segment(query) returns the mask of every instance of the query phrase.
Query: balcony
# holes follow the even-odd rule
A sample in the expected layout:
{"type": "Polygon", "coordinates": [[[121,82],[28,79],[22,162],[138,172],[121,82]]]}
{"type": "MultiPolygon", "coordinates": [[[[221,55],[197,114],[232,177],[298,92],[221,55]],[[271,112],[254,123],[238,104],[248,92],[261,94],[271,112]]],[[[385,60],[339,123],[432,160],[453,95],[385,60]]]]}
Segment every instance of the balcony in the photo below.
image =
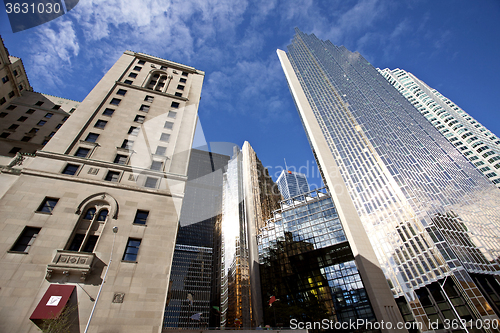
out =
{"type": "Polygon", "coordinates": [[[94,253],[79,252],[62,250],[58,250],[54,258],[52,263],[47,266],[46,280],[50,279],[54,273],[58,273],[62,274],[66,276],[73,275],[79,275],[82,282],[86,280],[92,269],[92,265],[95,257],[94,253]]]}

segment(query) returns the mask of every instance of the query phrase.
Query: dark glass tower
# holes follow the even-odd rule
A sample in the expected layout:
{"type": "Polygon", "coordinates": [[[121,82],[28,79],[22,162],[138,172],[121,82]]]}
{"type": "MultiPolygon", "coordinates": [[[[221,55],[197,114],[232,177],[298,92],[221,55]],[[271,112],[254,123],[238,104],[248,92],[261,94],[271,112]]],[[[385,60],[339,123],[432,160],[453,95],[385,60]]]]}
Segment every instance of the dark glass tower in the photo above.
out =
{"type": "MultiPolygon", "coordinates": [[[[366,271],[362,260],[368,255],[371,263],[377,263],[384,274],[405,320],[421,323],[424,331],[429,329],[428,323],[439,319],[441,328],[446,319],[486,320],[498,317],[499,272],[500,196],[497,189],[407,100],[365,59],[358,53],[297,31],[287,52],[279,50],[278,54],[299,113],[331,194],[350,244],[360,256],[356,263],[365,284],[381,278],[366,271]],[[376,259],[370,256],[374,252],[376,259]]],[[[385,314],[378,312],[382,305],[379,300],[387,294],[374,292],[366,285],[366,289],[378,320],[385,314]]]]}

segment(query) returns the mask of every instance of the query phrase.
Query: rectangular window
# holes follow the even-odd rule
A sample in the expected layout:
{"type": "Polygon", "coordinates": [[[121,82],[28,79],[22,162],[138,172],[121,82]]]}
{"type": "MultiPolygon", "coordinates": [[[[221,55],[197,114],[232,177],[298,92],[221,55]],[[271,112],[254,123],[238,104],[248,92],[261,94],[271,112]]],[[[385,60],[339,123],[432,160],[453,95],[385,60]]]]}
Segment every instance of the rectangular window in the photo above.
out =
{"type": "Polygon", "coordinates": [[[108,171],[108,172],[105,178],[106,181],[114,182],[118,182],[120,176],[120,172],[112,171],[108,171]]]}
{"type": "Polygon", "coordinates": [[[18,106],[14,105],[10,105],[5,109],[8,110],[13,110],[18,106]]]}
{"type": "MultiPolygon", "coordinates": [[[[68,116],[65,116],[62,120],[62,122],[65,122],[68,118],[68,116]]],[[[72,109],[73,111],[75,110],[73,109],[72,109]]],[[[70,110],[70,112],[71,112],[71,111],[70,110]]]]}
{"type": "Polygon", "coordinates": [[[103,112],[102,114],[106,116],[112,116],[114,112],[114,110],[109,108],[106,108],[103,112]]]}
{"type": "Polygon", "coordinates": [[[158,146],[155,153],[157,155],[164,155],[166,154],[166,150],[167,148],[162,146],[158,146]]]}
{"type": "Polygon", "coordinates": [[[3,118],[7,116],[9,114],[5,112],[1,112],[0,114],[0,118],[3,118]]]}
{"type": "Polygon", "coordinates": [[[163,70],[167,70],[168,67],[166,66],[161,66],[161,68],[159,69],[163,70]]]}
{"type": "Polygon", "coordinates": [[[0,134],[0,138],[8,138],[6,137],[10,136],[11,133],[7,132],[4,132],[0,134]]]}
{"type": "Polygon", "coordinates": [[[107,121],[102,120],[98,120],[95,124],[94,127],[101,129],[104,129],[105,125],[106,127],[107,121]]]}
{"type": "Polygon", "coordinates": [[[57,203],[59,199],[55,198],[48,198],[46,197],[37,210],[37,212],[51,213],[49,214],[51,214],[57,203]]]}
{"type": "Polygon", "coordinates": [[[26,226],[23,231],[10,250],[10,251],[21,252],[27,253],[38,235],[41,229],[42,228],[34,227],[30,227],[26,226]]]}
{"type": "Polygon", "coordinates": [[[27,117],[23,116],[22,116],[16,121],[23,122],[28,119],[27,117]]]}
{"type": "Polygon", "coordinates": [[[58,124],[56,127],[56,129],[60,129],[62,125],[63,124],[58,124]]]}
{"type": "Polygon", "coordinates": [[[177,88],[179,90],[184,90],[184,87],[186,86],[182,85],[178,85],[177,88]]]}
{"type": "Polygon", "coordinates": [[[85,140],[86,142],[90,142],[95,143],[97,139],[99,136],[99,134],[93,133],[89,133],[86,138],[85,140]]]}
{"type": "Polygon", "coordinates": [[[144,100],[144,101],[149,102],[153,102],[154,98],[153,96],[146,95],[145,99],[144,100]]]}
{"type": "Polygon", "coordinates": [[[178,112],[173,111],[169,111],[167,116],[170,118],[174,118],[175,120],[177,113],[178,112]]]}
{"type": "Polygon", "coordinates": [[[35,103],[36,106],[40,106],[44,104],[44,102],[43,101],[39,101],[35,103]]]}
{"type": "Polygon", "coordinates": [[[110,104],[117,105],[119,105],[121,101],[121,99],[113,98],[112,99],[110,102],[110,104]]]}
{"type": "Polygon", "coordinates": [[[138,77],[137,76],[137,73],[131,73],[130,72],[129,77],[134,78],[138,77]]]}
{"type": "Polygon", "coordinates": [[[117,94],[120,95],[124,96],[125,95],[127,91],[123,89],[118,89],[117,94]]]}
{"type": "Polygon", "coordinates": [[[80,148],[82,147],[78,148],[75,154],[75,156],[79,157],[83,157],[83,158],[87,157],[88,153],[89,155],[90,149],[86,148],[80,148]]]}
{"type": "Polygon", "coordinates": [[[32,114],[37,110],[33,109],[28,109],[26,112],[26,114],[32,114]]]}
{"type": "Polygon", "coordinates": [[[128,156],[119,154],[117,154],[114,160],[114,163],[119,164],[123,164],[124,166],[127,162],[128,156]]]}
{"type": "Polygon", "coordinates": [[[3,96],[0,100],[0,105],[2,105],[6,103],[6,98],[4,97],[3,96]]]}
{"type": "Polygon", "coordinates": [[[179,82],[184,83],[186,83],[187,80],[184,78],[180,78],[179,82]]]}
{"type": "Polygon", "coordinates": [[[127,244],[122,260],[125,261],[130,261],[135,262],[137,259],[139,248],[141,243],[141,239],[139,239],[129,238],[127,244]]]}
{"type": "Polygon", "coordinates": [[[153,170],[157,171],[161,171],[163,164],[162,162],[158,161],[152,161],[152,163],[150,169],[153,170]]]}
{"type": "Polygon", "coordinates": [[[182,72],[182,76],[188,76],[188,73],[186,72],[182,72]]]}
{"type": "Polygon", "coordinates": [[[51,108],[54,110],[59,110],[61,107],[61,105],[55,105],[51,108]]]}
{"type": "Polygon", "coordinates": [[[128,140],[124,140],[121,146],[121,148],[126,149],[132,149],[132,147],[134,143],[134,141],[128,140]]]}
{"type": "Polygon", "coordinates": [[[175,96],[180,97],[182,97],[182,93],[178,92],[175,92],[175,96]]]}
{"type": "Polygon", "coordinates": [[[47,121],[41,120],[36,124],[39,126],[43,126],[46,122],[47,121]]]}
{"type": "Polygon", "coordinates": [[[134,81],[129,80],[125,80],[124,83],[127,84],[131,85],[133,82],[134,81]]]}
{"type": "Polygon", "coordinates": [[[138,63],[140,65],[144,65],[145,63],[145,61],[143,60],[139,60],[138,63]]]}
{"type": "Polygon", "coordinates": [[[171,134],[163,133],[162,132],[160,139],[160,141],[167,142],[169,141],[170,135],[171,134]]]}
{"type": "Polygon", "coordinates": [[[135,120],[134,118],[134,122],[141,123],[141,124],[144,123],[145,119],[145,116],[140,115],[136,115],[135,120]]]}
{"type": "Polygon", "coordinates": [[[37,128],[32,128],[29,132],[29,133],[34,134],[38,132],[40,130],[37,128]]]}
{"type": "Polygon", "coordinates": [[[68,163],[64,169],[63,168],[62,174],[71,175],[75,175],[79,167],[79,165],[69,164],[68,163]]]}
{"type": "Polygon", "coordinates": [[[50,138],[52,138],[55,134],[57,132],[52,132],[47,136],[50,138]]]}
{"type": "Polygon", "coordinates": [[[2,81],[4,84],[9,81],[9,77],[7,76],[6,76],[2,78],[2,81]]]}
{"type": "Polygon", "coordinates": [[[133,224],[139,224],[144,225],[146,224],[149,213],[149,211],[139,210],[137,210],[134,220],[133,224]]]}
{"type": "Polygon", "coordinates": [[[150,107],[151,106],[145,105],[141,105],[140,109],[139,110],[141,111],[148,112],[150,107]]]}
{"type": "Polygon", "coordinates": [[[14,124],[8,127],[10,128],[7,129],[11,130],[14,130],[18,128],[20,126],[16,124],[14,124]]]}
{"type": "Polygon", "coordinates": [[[10,98],[14,97],[15,94],[14,91],[12,91],[8,93],[8,97],[10,98]]]}
{"type": "Polygon", "coordinates": [[[164,125],[164,128],[167,129],[172,129],[174,124],[173,122],[167,121],[166,121],[164,125]]]}
{"type": "Polygon", "coordinates": [[[158,180],[157,178],[149,177],[148,178],[147,176],[146,181],[144,186],[150,188],[156,188],[158,180]]]}
{"type": "Polygon", "coordinates": [[[20,140],[24,142],[29,142],[30,141],[32,137],[28,136],[25,136],[20,140]]]}
{"type": "Polygon", "coordinates": [[[140,128],[138,127],[131,126],[128,132],[129,135],[137,136],[139,134],[140,130],[140,128]]]}
{"type": "Polygon", "coordinates": [[[21,148],[17,147],[13,147],[9,152],[9,154],[17,154],[20,150],[21,152],[21,148]]]}
{"type": "Polygon", "coordinates": [[[47,118],[51,118],[53,115],[53,113],[45,113],[47,114],[43,117],[47,118]]]}
{"type": "Polygon", "coordinates": [[[136,66],[135,66],[133,70],[136,71],[141,71],[142,67],[136,66]]]}
{"type": "Polygon", "coordinates": [[[171,107],[176,108],[178,108],[180,104],[177,102],[172,102],[171,105],[171,107]]]}

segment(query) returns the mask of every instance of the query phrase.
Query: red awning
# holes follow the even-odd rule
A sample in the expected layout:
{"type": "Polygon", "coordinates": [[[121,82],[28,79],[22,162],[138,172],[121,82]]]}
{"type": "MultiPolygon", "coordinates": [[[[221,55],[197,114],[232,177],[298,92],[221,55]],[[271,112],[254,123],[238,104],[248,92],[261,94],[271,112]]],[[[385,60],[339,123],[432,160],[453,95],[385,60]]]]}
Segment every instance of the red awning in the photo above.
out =
{"type": "Polygon", "coordinates": [[[30,320],[54,319],[58,317],[70,298],[75,288],[75,285],[67,285],[51,284],[40,301],[30,317],[30,320]]]}

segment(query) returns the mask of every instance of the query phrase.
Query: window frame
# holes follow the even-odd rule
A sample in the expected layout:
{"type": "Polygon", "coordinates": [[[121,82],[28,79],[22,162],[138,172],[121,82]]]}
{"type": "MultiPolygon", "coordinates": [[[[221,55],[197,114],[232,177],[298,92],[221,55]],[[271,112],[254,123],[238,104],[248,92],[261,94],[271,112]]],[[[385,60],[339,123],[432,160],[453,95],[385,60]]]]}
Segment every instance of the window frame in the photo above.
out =
{"type": "Polygon", "coordinates": [[[41,227],[37,227],[25,226],[12,246],[8,252],[12,253],[27,254],[28,254],[31,247],[38,236],[39,235],[42,228],[41,227]],[[16,248],[20,246],[24,246],[24,244],[20,241],[26,238],[27,240],[29,236],[29,241],[25,244],[25,247],[23,251],[16,249],[16,248]],[[33,235],[30,236],[27,235],[29,231],[34,231],[33,235]]]}
{"type": "Polygon", "coordinates": [[[150,211],[137,209],[134,219],[133,224],[136,225],[147,225],[147,221],[149,216],[149,212],[150,211]],[[141,217],[139,216],[140,214],[144,215],[145,213],[145,217],[141,217]]]}
{"type": "Polygon", "coordinates": [[[59,200],[59,198],[49,197],[45,197],[44,199],[35,212],[38,213],[47,214],[52,215],[52,213],[55,208],[56,207],[59,200]],[[48,204],[49,201],[53,202],[53,205],[48,204]]]}
{"type": "Polygon", "coordinates": [[[122,257],[122,261],[125,262],[137,263],[137,259],[141,243],[142,243],[142,239],[129,237],[122,257]],[[131,243],[135,241],[135,242],[139,241],[137,245],[132,245],[131,243]],[[131,249],[137,249],[134,251],[130,252],[131,249]],[[127,256],[132,256],[131,258],[127,256]],[[135,252],[137,253],[132,253],[135,252]]]}

